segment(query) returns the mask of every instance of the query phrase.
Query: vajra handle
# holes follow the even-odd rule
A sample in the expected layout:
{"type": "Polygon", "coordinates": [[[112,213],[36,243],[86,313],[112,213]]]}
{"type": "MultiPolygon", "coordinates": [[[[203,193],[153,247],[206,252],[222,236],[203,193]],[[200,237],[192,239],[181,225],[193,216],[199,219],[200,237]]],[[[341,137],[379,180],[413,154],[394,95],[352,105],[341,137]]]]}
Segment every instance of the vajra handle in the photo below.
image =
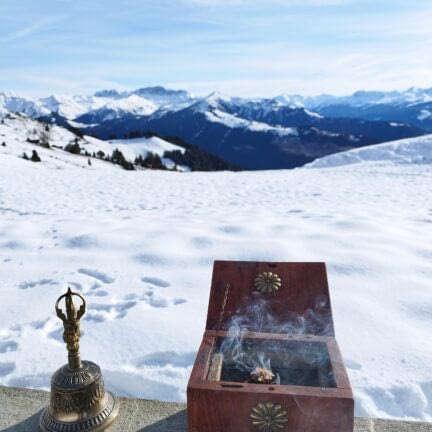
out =
{"type": "Polygon", "coordinates": [[[67,346],[68,354],[68,364],[71,369],[79,369],[82,365],[79,351],[80,329],[80,320],[86,310],[86,303],[83,297],[78,293],[71,291],[69,286],[67,293],[58,298],[55,305],[56,315],[62,320],[64,328],[63,339],[67,346]],[[73,302],[73,296],[79,297],[81,299],[82,303],[77,312],[77,310],[73,302]],[[65,299],[66,313],[59,307],[59,304],[63,298],[65,299]]]}

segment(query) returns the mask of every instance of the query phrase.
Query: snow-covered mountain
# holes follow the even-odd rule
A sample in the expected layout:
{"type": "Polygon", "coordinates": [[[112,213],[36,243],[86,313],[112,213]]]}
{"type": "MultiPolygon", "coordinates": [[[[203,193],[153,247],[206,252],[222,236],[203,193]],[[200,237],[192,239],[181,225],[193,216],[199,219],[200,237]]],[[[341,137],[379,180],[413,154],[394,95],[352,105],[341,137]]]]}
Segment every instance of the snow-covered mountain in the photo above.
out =
{"type": "Polygon", "coordinates": [[[162,87],[149,87],[127,92],[119,92],[115,90],[105,90],[97,92],[91,96],[52,95],[45,98],[35,99],[20,97],[8,92],[0,92],[0,106],[12,112],[19,112],[34,118],[44,117],[48,119],[52,115],[56,115],[70,121],[74,121],[81,116],[86,116],[88,122],[100,123],[111,119],[129,115],[148,115],[159,109],[175,109],[179,106],[189,103],[193,100],[187,92],[178,90],[169,90],[162,87]]]}
{"type": "MultiPolygon", "coordinates": [[[[85,132],[103,139],[128,136],[132,132],[156,131],[162,136],[177,136],[243,168],[253,169],[291,168],[302,165],[318,157],[354,148],[396,139],[422,135],[424,132],[412,126],[401,123],[342,118],[327,118],[306,108],[288,106],[274,99],[249,100],[217,94],[212,94],[207,97],[198,99],[192,104],[172,110],[159,110],[149,116],[129,116],[83,127],[85,132]]],[[[87,119],[81,116],[77,121],[84,123],[87,119]]]]}
{"type": "Polygon", "coordinates": [[[318,159],[306,165],[307,167],[314,168],[334,167],[355,164],[365,162],[376,162],[406,164],[432,164],[432,135],[425,136],[407,139],[390,142],[377,145],[373,145],[338,153],[318,159]]]}
{"type": "Polygon", "coordinates": [[[211,93],[208,97],[200,99],[189,107],[195,113],[204,114],[208,121],[222,124],[230,128],[235,129],[239,128],[251,131],[270,132],[277,135],[298,135],[296,128],[292,127],[272,126],[272,123],[266,122],[267,118],[262,118],[263,121],[258,121],[251,116],[243,115],[242,111],[249,103],[248,101],[240,98],[234,98],[218,93],[211,93]]]}
{"type": "Polygon", "coordinates": [[[159,107],[153,102],[135,95],[131,95],[124,98],[114,99],[110,99],[98,108],[98,106],[77,117],[79,122],[89,124],[97,124],[120,118],[124,118],[130,116],[146,116],[155,112],[159,107]]]}
{"type": "Polygon", "coordinates": [[[403,91],[370,91],[360,90],[355,92],[351,95],[341,96],[336,96],[327,94],[323,94],[315,96],[308,96],[283,94],[273,98],[282,104],[294,107],[306,107],[312,109],[319,109],[327,106],[340,105],[355,107],[360,107],[368,105],[397,105],[416,104],[432,102],[432,88],[417,88],[413,87],[403,91]]]}
{"type": "Polygon", "coordinates": [[[50,114],[51,110],[45,106],[41,101],[29,99],[17,96],[11,92],[0,92],[0,108],[7,111],[21,113],[33,118],[37,118],[45,116],[50,114]]]}
{"type": "MultiPolygon", "coordinates": [[[[133,163],[138,156],[144,158],[150,153],[159,155],[165,168],[171,169],[176,165],[173,161],[163,156],[165,152],[177,151],[184,154],[185,148],[175,145],[157,137],[115,141],[104,141],[88,136],[81,137],[70,131],[56,125],[50,125],[30,118],[22,114],[11,113],[4,110],[0,112],[0,154],[23,159],[24,153],[29,159],[35,150],[39,156],[42,164],[49,168],[62,169],[66,166],[76,166],[89,169],[108,168],[120,168],[103,159],[111,155],[115,149],[121,151],[127,161],[133,163]]],[[[184,166],[177,166],[177,170],[182,171],[190,169],[184,166]]]]}
{"type": "Polygon", "coordinates": [[[427,131],[432,132],[432,88],[426,89],[411,88],[402,92],[373,92],[359,91],[350,96],[343,97],[323,96],[312,98],[305,98],[303,102],[305,106],[315,110],[325,116],[360,118],[375,121],[375,120],[386,121],[396,121],[411,124],[427,131]]]}
{"type": "Polygon", "coordinates": [[[282,95],[272,98],[253,99],[232,97],[217,93],[213,93],[206,97],[193,97],[183,90],[172,90],[159,86],[136,89],[132,91],[102,90],[90,96],[54,96],[38,99],[27,99],[4,93],[0,94],[0,107],[13,112],[18,112],[66,127],[72,126],[80,129],[85,133],[105,140],[154,133],[161,135],[178,137],[241,167],[251,169],[290,168],[302,165],[318,157],[363,146],[422,135],[432,128],[432,89],[410,89],[404,92],[370,92],[360,91],[346,97],[323,95],[315,97],[303,97],[299,95],[282,95]]]}
{"type": "Polygon", "coordinates": [[[334,96],[325,94],[317,96],[307,96],[283,94],[271,99],[251,99],[225,96],[219,93],[213,93],[205,98],[199,98],[193,97],[184,90],[175,90],[167,89],[161,86],[140,88],[132,91],[102,90],[91,96],[78,96],[57,95],[39,99],[32,99],[17,96],[9,92],[0,92],[0,105],[12,111],[21,112],[33,117],[45,115],[51,112],[60,114],[69,120],[74,120],[81,115],[91,113],[108,105],[113,108],[117,107],[116,101],[123,101],[118,105],[124,112],[128,111],[132,114],[144,114],[136,108],[143,104],[145,114],[162,108],[173,109],[183,108],[189,105],[204,101],[211,103],[225,103],[245,112],[261,110],[261,116],[283,106],[293,109],[306,108],[313,111],[332,106],[346,106],[359,108],[373,105],[386,106],[411,106],[432,103],[432,88],[427,89],[411,88],[405,91],[393,91],[389,92],[375,91],[358,91],[349,96],[334,96]],[[147,107],[151,106],[152,110],[147,107]]]}

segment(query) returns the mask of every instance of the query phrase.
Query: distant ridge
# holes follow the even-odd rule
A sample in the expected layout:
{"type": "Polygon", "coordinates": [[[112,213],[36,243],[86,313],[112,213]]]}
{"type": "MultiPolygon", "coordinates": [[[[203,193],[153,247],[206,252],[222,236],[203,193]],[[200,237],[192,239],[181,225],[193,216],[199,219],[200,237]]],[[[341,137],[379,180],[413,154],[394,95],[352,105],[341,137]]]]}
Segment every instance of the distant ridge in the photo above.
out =
{"type": "Polygon", "coordinates": [[[423,135],[432,132],[432,89],[411,88],[405,91],[382,92],[378,91],[358,91],[350,96],[321,95],[313,97],[283,94],[272,98],[239,98],[213,92],[206,97],[194,97],[184,90],[168,89],[162,86],[151,86],[129,91],[110,89],[101,90],[92,95],[55,95],[38,99],[28,99],[9,93],[0,93],[0,108],[66,127],[70,127],[103,140],[128,137],[131,133],[145,134],[151,132],[164,136],[175,136],[236,166],[246,169],[274,169],[298,167],[324,156],[374,144],[423,135]]]}

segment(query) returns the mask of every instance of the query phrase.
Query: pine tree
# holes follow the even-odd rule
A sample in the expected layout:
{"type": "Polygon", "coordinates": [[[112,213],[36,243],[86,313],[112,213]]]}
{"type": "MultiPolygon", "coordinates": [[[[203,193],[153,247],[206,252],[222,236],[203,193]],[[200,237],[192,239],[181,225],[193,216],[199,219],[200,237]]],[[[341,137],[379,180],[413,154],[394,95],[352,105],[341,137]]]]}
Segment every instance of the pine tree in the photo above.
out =
{"type": "Polygon", "coordinates": [[[32,150],[32,154],[31,159],[33,162],[41,162],[41,160],[37,152],[35,151],[37,150],[32,150]]]}
{"type": "Polygon", "coordinates": [[[163,165],[163,164],[161,159],[159,155],[151,152],[148,152],[143,162],[143,166],[147,168],[154,169],[159,169],[163,170],[167,168],[163,165]]]}
{"type": "Polygon", "coordinates": [[[78,141],[76,138],[73,143],[69,143],[64,149],[66,151],[73,154],[77,154],[77,155],[81,154],[81,148],[78,143],[78,141]]]}
{"type": "Polygon", "coordinates": [[[115,149],[112,154],[110,161],[115,164],[117,164],[123,167],[124,169],[129,170],[133,170],[135,169],[133,163],[129,161],[127,161],[122,153],[122,152],[117,149],[115,149]]]}

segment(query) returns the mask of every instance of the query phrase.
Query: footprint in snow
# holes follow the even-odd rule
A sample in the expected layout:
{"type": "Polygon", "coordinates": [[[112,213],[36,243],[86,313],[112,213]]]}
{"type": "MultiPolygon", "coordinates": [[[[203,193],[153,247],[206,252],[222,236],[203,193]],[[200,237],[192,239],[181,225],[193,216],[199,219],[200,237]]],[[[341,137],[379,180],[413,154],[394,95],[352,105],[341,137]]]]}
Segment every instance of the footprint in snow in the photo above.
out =
{"type": "Polygon", "coordinates": [[[94,237],[87,235],[82,235],[74,237],[73,237],[66,240],[66,247],[74,249],[87,249],[92,248],[98,246],[98,242],[97,241],[94,237]]]}
{"type": "Polygon", "coordinates": [[[110,284],[114,282],[115,278],[111,277],[105,273],[95,269],[80,268],[77,272],[93,278],[101,282],[106,284],[110,284]]]}
{"type": "Polygon", "coordinates": [[[18,348],[18,344],[16,341],[12,340],[8,340],[4,341],[0,341],[0,353],[3,354],[3,353],[16,351],[18,348]]]}
{"type": "Polygon", "coordinates": [[[93,303],[89,304],[89,309],[85,317],[86,319],[91,321],[102,322],[108,319],[120,319],[125,317],[129,309],[130,309],[137,305],[137,301],[127,300],[113,303],[103,304],[93,303]]]}
{"type": "Polygon", "coordinates": [[[99,290],[94,290],[86,292],[87,297],[88,296],[105,297],[109,295],[109,292],[105,290],[101,290],[97,289],[99,290]]]}
{"type": "Polygon", "coordinates": [[[171,284],[168,282],[162,279],[155,277],[144,277],[140,280],[142,280],[142,282],[148,283],[158,287],[165,288],[170,286],[171,284]]]}
{"type": "Polygon", "coordinates": [[[170,298],[163,296],[158,295],[152,290],[155,288],[166,288],[172,286],[169,282],[163,279],[156,277],[146,276],[141,278],[141,281],[146,283],[150,285],[149,290],[142,295],[141,300],[148,304],[149,306],[157,308],[164,308],[179,305],[187,302],[187,300],[183,298],[170,298]]]}
{"type": "Polygon", "coordinates": [[[52,279],[40,279],[42,280],[32,281],[25,281],[20,283],[19,286],[20,289],[26,289],[33,288],[38,286],[49,285],[54,285],[58,284],[57,282],[52,279]]]}
{"type": "Polygon", "coordinates": [[[164,308],[172,306],[176,306],[187,302],[187,300],[182,298],[176,298],[172,299],[161,296],[155,295],[154,291],[148,291],[140,298],[151,307],[160,308],[164,308]]]}
{"type": "Polygon", "coordinates": [[[83,288],[81,284],[77,282],[68,282],[68,284],[71,288],[72,290],[81,291],[82,291],[83,288]]]}
{"type": "Polygon", "coordinates": [[[0,377],[3,376],[9,375],[11,373],[15,370],[15,363],[13,362],[0,362],[0,377]]]}

